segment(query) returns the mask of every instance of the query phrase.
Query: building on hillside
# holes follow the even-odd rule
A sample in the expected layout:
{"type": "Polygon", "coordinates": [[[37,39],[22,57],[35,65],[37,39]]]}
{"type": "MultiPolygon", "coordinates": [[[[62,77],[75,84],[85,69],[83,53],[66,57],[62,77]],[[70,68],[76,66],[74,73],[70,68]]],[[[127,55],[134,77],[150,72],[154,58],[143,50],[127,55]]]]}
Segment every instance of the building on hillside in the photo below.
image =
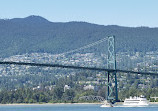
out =
{"type": "Polygon", "coordinates": [[[89,85],[88,86],[84,86],[83,89],[86,90],[92,90],[97,91],[98,89],[98,87],[97,86],[89,85]]]}
{"type": "Polygon", "coordinates": [[[64,92],[69,89],[72,88],[68,85],[65,85],[64,88],[64,92]]]}

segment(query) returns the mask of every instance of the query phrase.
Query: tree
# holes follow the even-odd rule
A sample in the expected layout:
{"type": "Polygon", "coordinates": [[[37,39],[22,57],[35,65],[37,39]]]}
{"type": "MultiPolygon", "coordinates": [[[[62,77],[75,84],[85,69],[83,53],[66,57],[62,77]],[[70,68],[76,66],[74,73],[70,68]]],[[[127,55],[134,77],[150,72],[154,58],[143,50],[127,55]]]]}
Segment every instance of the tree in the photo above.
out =
{"type": "Polygon", "coordinates": [[[55,87],[57,88],[54,88],[53,95],[52,99],[53,97],[53,100],[60,100],[62,98],[63,94],[63,88],[59,87],[55,87]]]}
{"type": "Polygon", "coordinates": [[[63,97],[62,97],[65,102],[70,101],[71,101],[71,104],[73,102],[75,95],[75,91],[71,89],[67,89],[63,95],[63,97]]]}

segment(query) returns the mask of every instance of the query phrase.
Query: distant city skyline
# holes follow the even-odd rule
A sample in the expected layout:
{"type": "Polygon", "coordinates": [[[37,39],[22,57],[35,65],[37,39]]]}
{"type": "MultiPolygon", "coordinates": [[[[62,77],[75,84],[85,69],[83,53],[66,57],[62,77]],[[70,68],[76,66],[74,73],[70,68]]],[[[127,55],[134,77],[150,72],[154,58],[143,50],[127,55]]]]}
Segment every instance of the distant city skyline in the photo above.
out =
{"type": "Polygon", "coordinates": [[[158,27],[158,8],[157,3],[158,5],[158,0],[0,0],[0,19],[4,19],[9,18],[7,19],[16,18],[23,18],[32,15],[38,15],[43,17],[47,19],[52,22],[63,22],[76,21],[80,21],[98,24],[103,25],[115,25],[133,27],[145,26],[152,27],[158,27]]]}

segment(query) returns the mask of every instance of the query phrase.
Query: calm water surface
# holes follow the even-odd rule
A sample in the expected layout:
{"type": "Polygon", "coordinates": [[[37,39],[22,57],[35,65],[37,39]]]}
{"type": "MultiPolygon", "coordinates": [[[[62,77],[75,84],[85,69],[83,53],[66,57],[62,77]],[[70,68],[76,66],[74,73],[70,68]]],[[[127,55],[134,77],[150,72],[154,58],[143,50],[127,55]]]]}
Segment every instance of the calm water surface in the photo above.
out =
{"type": "Polygon", "coordinates": [[[69,105],[0,105],[0,111],[158,111],[158,105],[151,105],[147,107],[126,107],[118,106],[110,108],[101,108],[100,105],[81,105],[75,104],[71,105],[67,104],[69,105]]]}

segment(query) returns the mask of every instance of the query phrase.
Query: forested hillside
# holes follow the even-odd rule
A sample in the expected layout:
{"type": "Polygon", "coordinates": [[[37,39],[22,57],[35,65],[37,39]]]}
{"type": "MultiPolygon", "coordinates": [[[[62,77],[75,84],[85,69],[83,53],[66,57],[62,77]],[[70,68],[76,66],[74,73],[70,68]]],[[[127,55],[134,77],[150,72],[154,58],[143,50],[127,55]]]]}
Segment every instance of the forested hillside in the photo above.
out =
{"type": "MultiPolygon", "coordinates": [[[[0,57],[5,57],[13,55],[28,53],[37,52],[45,52],[55,54],[60,53],[74,49],[96,41],[106,37],[107,36],[111,35],[115,35],[116,37],[116,43],[117,51],[127,51],[127,49],[130,51],[150,51],[157,50],[158,46],[158,28],[138,27],[134,28],[130,27],[110,26],[107,26],[92,24],[84,22],[75,22],[61,23],[57,23],[51,22],[39,16],[31,16],[24,18],[5,19],[0,19],[0,57]]],[[[102,52],[106,50],[106,43],[102,43],[102,44],[95,48],[95,47],[92,48],[88,51],[98,51],[102,52]]]]}

